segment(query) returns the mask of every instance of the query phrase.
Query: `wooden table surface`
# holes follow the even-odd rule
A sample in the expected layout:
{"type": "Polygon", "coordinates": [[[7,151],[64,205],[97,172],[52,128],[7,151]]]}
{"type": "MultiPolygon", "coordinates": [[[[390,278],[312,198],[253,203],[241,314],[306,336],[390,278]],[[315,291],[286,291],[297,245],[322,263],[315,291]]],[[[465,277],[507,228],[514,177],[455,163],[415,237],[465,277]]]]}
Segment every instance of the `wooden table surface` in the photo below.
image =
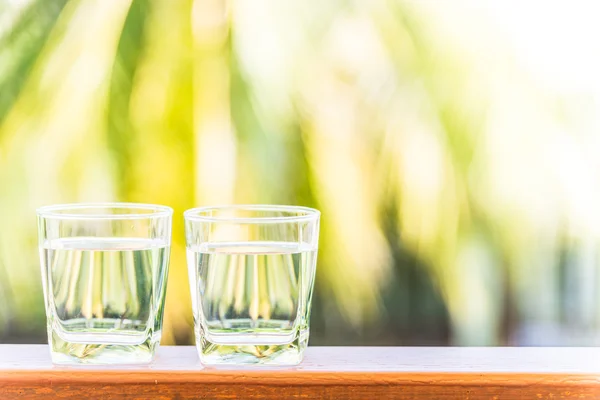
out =
{"type": "Polygon", "coordinates": [[[51,364],[47,345],[0,345],[0,399],[27,398],[55,398],[198,399],[202,398],[229,399],[235,398],[254,399],[340,398],[345,399],[484,399],[553,398],[600,399],[600,348],[518,348],[498,347],[494,348],[418,347],[309,347],[303,363],[298,367],[272,368],[206,368],[199,363],[195,349],[190,346],[173,347],[165,346],[159,348],[156,360],[149,366],[87,367],[58,367],[51,364]]]}

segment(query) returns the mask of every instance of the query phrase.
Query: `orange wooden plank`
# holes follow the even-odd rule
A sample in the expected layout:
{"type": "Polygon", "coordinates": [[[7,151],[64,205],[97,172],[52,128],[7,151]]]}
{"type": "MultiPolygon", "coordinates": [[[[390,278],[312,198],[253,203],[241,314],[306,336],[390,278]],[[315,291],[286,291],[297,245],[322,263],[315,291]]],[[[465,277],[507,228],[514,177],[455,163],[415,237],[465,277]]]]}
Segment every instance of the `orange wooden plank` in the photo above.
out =
{"type": "Polygon", "coordinates": [[[227,399],[236,398],[265,399],[320,398],[371,399],[420,399],[425,398],[448,399],[578,398],[583,399],[600,399],[600,348],[505,348],[323,347],[310,347],[307,351],[305,362],[299,366],[290,368],[205,368],[199,363],[193,347],[161,347],[155,362],[150,366],[88,367],[56,367],[51,365],[47,348],[40,345],[0,345],[0,399],[29,398],[168,398],[192,399],[205,398],[227,399]]]}

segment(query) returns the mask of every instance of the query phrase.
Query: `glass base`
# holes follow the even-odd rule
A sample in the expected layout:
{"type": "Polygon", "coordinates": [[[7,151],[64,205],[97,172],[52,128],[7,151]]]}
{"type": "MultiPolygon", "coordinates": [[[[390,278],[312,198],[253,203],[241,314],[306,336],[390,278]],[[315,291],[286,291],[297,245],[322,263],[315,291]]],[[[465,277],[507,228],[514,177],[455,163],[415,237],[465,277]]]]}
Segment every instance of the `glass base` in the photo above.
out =
{"type": "Polygon", "coordinates": [[[204,365],[215,366],[247,365],[262,366],[290,366],[297,365],[302,362],[304,353],[308,340],[308,330],[298,334],[292,342],[285,344],[264,345],[250,344],[219,344],[211,342],[202,335],[197,335],[196,342],[200,360],[204,365]]]}
{"type": "Polygon", "coordinates": [[[142,343],[136,344],[92,343],[68,342],[62,339],[55,331],[50,334],[50,346],[52,362],[59,365],[107,365],[116,364],[120,365],[143,364],[148,364],[153,361],[155,351],[159,344],[160,340],[160,333],[146,338],[142,343]]]}

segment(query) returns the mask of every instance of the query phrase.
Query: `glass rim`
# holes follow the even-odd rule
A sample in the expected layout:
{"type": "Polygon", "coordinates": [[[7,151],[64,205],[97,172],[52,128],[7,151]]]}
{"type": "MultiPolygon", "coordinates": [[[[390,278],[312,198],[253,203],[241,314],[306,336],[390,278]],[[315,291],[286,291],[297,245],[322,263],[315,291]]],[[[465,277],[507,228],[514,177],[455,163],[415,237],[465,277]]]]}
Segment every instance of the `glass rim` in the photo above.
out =
{"type": "Polygon", "coordinates": [[[58,204],[43,206],[36,209],[37,217],[58,219],[105,220],[148,219],[167,217],[172,216],[173,210],[171,207],[162,205],[142,203],[122,202],[99,202],[97,203],[74,203],[58,204]],[[87,214],[76,211],[87,209],[122,209],[139,210],[143,212],[127,213],[115,213],[87,214]]]}
{"type": "Polygon", "coordinates": [[[302,206],[280,205],[258,204],[242,204],[240,205],[228,205],[208,206],[198,207],[186,210],[183,214],[186,221],[203,222],[214,222],[251,223],[259,224],[262,223],[284,223],[308,221],[318,220],[321,214],[319,210],[313,208],[302,206]],[[288,216],[265,216],[247,217],[200,215],[204,212],[221,211],[225,210],[266,211],[279,212],[302,213],[302,215],[288,216]]]}

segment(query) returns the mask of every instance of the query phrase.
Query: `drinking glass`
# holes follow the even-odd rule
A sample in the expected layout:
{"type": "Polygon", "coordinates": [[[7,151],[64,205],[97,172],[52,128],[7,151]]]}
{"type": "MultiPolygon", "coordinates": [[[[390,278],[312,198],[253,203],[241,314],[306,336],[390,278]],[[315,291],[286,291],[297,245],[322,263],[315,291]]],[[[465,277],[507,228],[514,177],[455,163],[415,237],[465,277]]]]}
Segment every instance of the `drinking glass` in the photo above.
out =
{"type": "Polygon", "coordinates": [[[135,364],[151,362],[161,337],[161,333],[170,248],[172,209],[164,206],[128,203],[58,204],[37,209],[41,268],[47,320],[48,338],[53,362],[57,364],[135,364]]]}
{"type": "Polygon", "coordinates": [[[186,234],[188,267],[194,315],[196,343],[201,362],[208,365],[229,364],[289,365],[301,363],[309,336],[309,321],[317,255],[320,211],[306,207],[261,205],[228,206],[195,208],[184,212],[186,234]]]}

